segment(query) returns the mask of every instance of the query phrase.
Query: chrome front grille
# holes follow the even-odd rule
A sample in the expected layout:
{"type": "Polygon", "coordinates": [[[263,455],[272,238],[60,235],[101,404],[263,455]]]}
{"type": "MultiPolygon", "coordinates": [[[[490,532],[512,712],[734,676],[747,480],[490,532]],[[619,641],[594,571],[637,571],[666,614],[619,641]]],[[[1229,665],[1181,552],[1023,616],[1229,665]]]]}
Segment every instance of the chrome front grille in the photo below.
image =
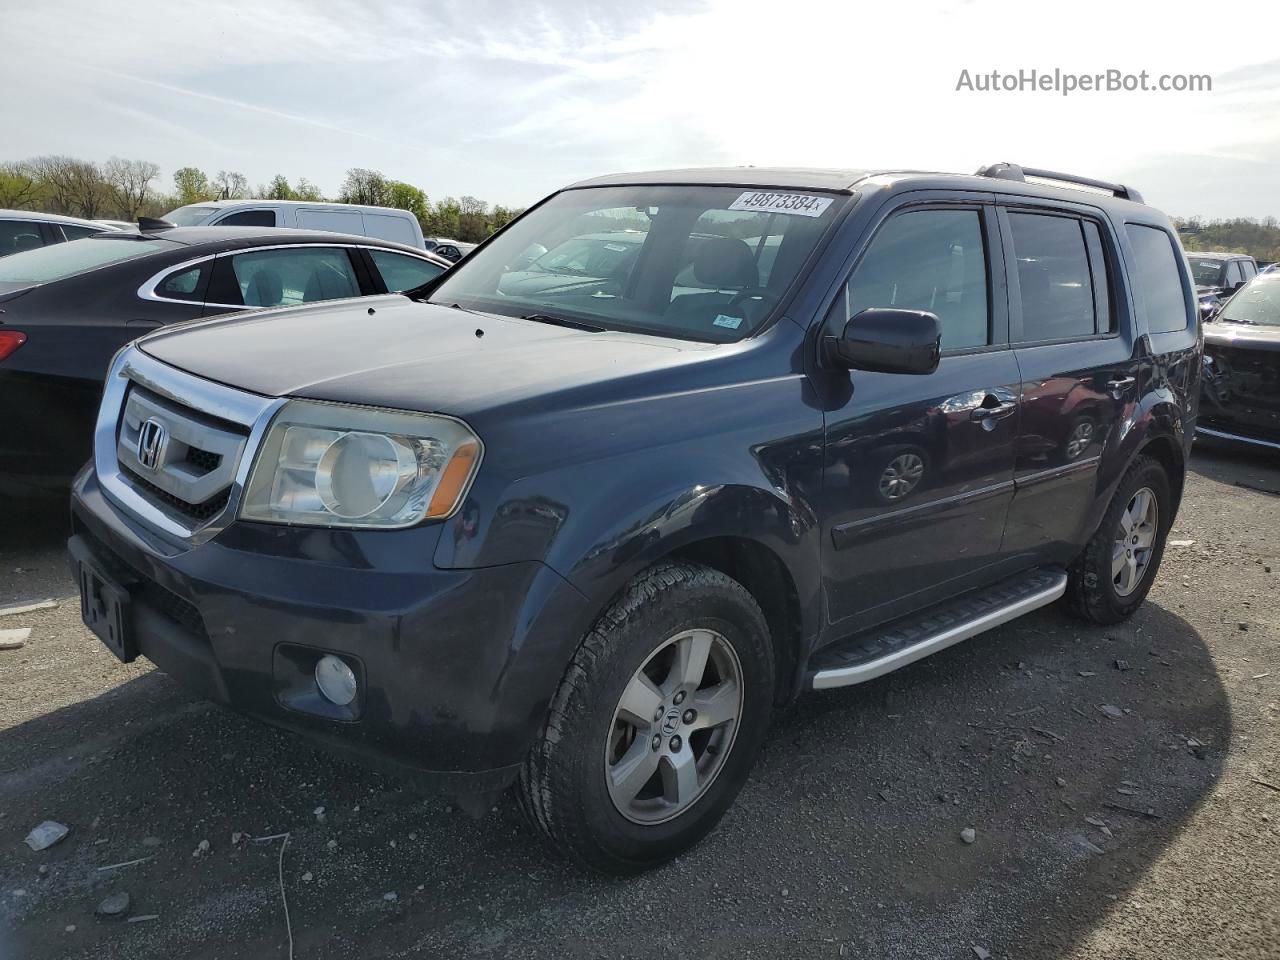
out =
{"type": "Polygon", "coordinates": [[[129,347],[117,357],[108,376],[95,439],[95,466],[104,492],[123,510],[170,539],[192,544],[211,538],[234,517],[255,450],[275,410],[283,401],[240,391],[192,375],[155,360],[136,347],[129,347]]]}

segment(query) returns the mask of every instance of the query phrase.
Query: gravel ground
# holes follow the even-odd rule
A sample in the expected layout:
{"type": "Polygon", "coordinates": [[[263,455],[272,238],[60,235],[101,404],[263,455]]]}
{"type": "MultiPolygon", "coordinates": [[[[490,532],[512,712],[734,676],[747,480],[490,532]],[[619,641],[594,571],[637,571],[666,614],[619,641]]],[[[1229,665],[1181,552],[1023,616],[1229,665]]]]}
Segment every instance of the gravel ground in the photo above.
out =
{"type": "Polygon", "coordinates": [[[0,658],[0,958],[264,958],[290,955],[279,877],[284,877],[296,957],[647,957],[685,952],[705,957],[1010,958],[1280,958],[1280,461],[1201,445],[1171,541],[1160,576],[1150,600],[1132,621],[1117,628],[1093,629],[1046,609],[866,686],[812,695],[778,719],[754,775],[717,832],[668,867],[626,882],[589,877],[545,856],[507,799],[479,822],[430,795],[194,699],[142,662],[123,667],[83,628],[62,553],[63,516],[30,511],[0,529],[0,603],[55,596],[58,608],[0,620],[0,628],[32,627],[29,644],[0,658]],[[46,818],[69,825],[68,838],[38,854],[21,841],[46,818]],[[131,903],[118,919],[94,917],[99,901],[123,890],[131,903]],[[290,840],[242,841],[289,832],[290,840]]]}

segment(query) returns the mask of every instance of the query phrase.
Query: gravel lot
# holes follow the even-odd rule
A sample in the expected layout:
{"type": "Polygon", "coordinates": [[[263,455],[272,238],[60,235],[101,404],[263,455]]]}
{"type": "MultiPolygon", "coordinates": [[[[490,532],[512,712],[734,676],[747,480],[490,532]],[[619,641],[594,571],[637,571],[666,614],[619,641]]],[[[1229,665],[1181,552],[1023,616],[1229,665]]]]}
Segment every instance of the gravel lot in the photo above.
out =
{"type": "Polygon", "coordinates": [[[1088,629],[1055,608],[1039,612],[869,685],[811,696],[777,719],[763,757],[740,799],[711,839],[670,866],[625,883],[587,876],[545,857],[508,800],[477,822],[437,798],[196,700],[142,662],[123,667],[82,627],[62,554],[63,514],[27,511],[0,527],[0,603],[55,596],[58,608],[0,619],[0,628],[32,627],[29,644],[0,657],[0,958],[270,958],[290,955],[278,870],[288,899],[295,957],[655,957],[683,952],[702,957],[1013,958],[1280,958],[1280,460],[1201,445],[1171,541],[1158,582],[1140,615],[1117,629],[1088,629]],[[46,818],[69,825],[68,838],[38,854],[22,843],[27,831],[46,818]],[[100,900],[122,890],[131,896],[126,913],[111,920],[94,917],[100,900]],[[232,843],[233,833],[262,837],[288,831],[287,849],[278,841],[232,843]]]}

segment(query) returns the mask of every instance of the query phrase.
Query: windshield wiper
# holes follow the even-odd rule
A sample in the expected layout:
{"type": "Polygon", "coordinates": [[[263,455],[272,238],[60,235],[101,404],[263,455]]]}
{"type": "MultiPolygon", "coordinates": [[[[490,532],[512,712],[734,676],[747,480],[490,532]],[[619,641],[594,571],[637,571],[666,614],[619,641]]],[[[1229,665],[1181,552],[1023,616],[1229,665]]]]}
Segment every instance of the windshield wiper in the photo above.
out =
{"type": "Polygon", "coordinates": [[[535,313],[529,315],[525,315],[521,319],[590,332],[603,332],[606,328],[602,326],[583,321],[559,317],[546,314],[535,313]]]}

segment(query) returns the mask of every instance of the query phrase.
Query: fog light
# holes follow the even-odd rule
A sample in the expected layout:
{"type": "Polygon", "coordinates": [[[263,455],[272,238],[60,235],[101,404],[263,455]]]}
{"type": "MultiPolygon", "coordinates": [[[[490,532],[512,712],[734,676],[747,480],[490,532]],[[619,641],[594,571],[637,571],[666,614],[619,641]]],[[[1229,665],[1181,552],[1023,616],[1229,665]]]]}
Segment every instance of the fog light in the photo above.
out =
{"type": "Polygon", "coordinates": [[[347,706],[354,700],[357,692],[357,680],[355,674],[341,658],[331,655],[324,655],[317,663],[315,669],[315,679],[320,691],[325,698],[338,706],[347,706]]]}

